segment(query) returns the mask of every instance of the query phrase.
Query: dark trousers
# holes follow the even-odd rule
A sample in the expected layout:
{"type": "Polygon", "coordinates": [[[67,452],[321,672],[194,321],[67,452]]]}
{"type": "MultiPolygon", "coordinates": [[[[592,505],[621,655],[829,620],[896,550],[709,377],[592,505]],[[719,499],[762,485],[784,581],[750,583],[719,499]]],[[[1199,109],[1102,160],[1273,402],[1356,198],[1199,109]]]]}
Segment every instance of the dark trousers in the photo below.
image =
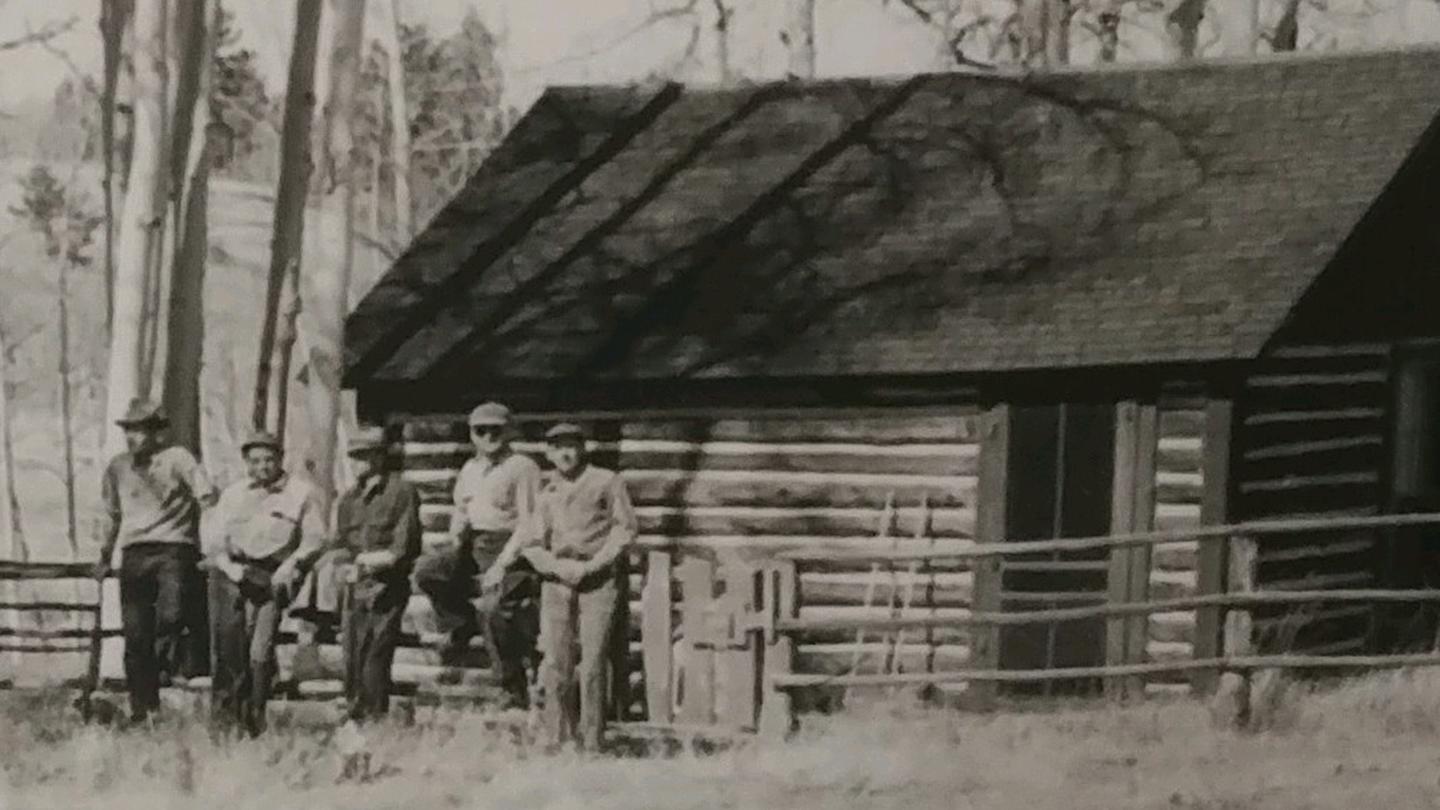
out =
{"type": "Polygon", "coordinates": [[[382,718],[388,713],[393,659],[400,637],[403,617],[410,593],[408,585],[397,582],[384,585],[364,581],[346,586],[342,599],[342,646],[345,664],[344,681],[348,717],[357,721],[382,718]]]}
{"type": "Polygon", "coordinates": [[[480,533],[463,539],[459,546],[428,552],[416,565],[415,584],[431,601],[441,630],[451,634],[453,644],[459,646],[483,627],[486,646],[503,688],[512,703],[522,707],[528,705],[527,671],[534,670],[538,662],[539,604],[540,580],[527,563],[521,561],[507,571],[498,590],[482,595],[480,615],[470,601],[480,594],[479,578],[493,563],[508,535],[480,533]]]}
{"type": "Polygon", "coordinates": [[[144,543],[123,548],[120,572],[120,590],[124,644],[124,666],[132,714],[139,719],[159,708],[159,690],[162,680],[174,673],[172,668],[181,658],[181,636],[185,622],[184,611],[199,553],[193,546],[171,543],[144,543]]]}
{"type": "Polygon", "coordinates": [[[545,743],[554,746],[573,741],[592,751],[599,749],[605,723],[612,641],[617,624],[617,612],[625,609],[621,602],[620,569],[608,575],[597,575],[575,587],[548,580],[543,583],[541,617],[542,623],[541,640],[544,656],[541,668],[541,682],[544,690],[543,729],[545,743]]]}
{"type": "MultiPolygon", "coordinates": [[[[216,664],[213,677],[212,716],[217,723],[234,725],[252,735],[257,735],[264,730],[266,705],[270,697],[276,670],[275,648],[284,609],[271,595],[255,587],[243,588],[222,575],[217,574],[218,583],[215,587],[214,614],[216,635],[212,640],[216,664]]],[[[256,573],[255,580],[263,579],[262,573],[256,573]]]]}

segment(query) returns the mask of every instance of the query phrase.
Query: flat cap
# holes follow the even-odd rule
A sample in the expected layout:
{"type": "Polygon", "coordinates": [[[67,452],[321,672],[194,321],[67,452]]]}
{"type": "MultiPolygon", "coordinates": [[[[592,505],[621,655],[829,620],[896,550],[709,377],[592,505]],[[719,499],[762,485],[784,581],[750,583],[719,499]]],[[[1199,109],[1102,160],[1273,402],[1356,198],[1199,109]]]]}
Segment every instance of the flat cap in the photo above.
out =
{"type": "Polygon", "coordinates": [[[242,455],[254,447],[265,447],[279,451],[284,450],[277,436],[267,431],[252,430],[245,437],[240,446],[242,455]]]}
{"type": "Polygon", "coordinates": [[[144,426],[161,427],[169,424],[168,417],[162,405],[142,398],[135,398],[130,401],[124,414],[116,420],[116,424],[122,427],[140,427],[144,426]]]}
{"type": "Polygon", "coordinates": [[[469,415],[469,426],[491,425],[500,426],[507,426],[511,423],[512,417],[510,409],[502,404],[495,402],[486,402],[473,409],[469,415]]]}
{"type": "Polygon", "coordinates": [[[584,440],[586,437],[585,431],[578,425],[573,423],[563,422],[555,425],[548,429],[545,434],[546,440],[552,442],[567,439],[575,439],[584,440]]]}
{"type": "Polygon", "coordinates": [[[347,445],[347,455],[353,455],[387,449],[390,444],[383,428],[376,426],[366,426],[360,428],[350,435],[347,445]]]}

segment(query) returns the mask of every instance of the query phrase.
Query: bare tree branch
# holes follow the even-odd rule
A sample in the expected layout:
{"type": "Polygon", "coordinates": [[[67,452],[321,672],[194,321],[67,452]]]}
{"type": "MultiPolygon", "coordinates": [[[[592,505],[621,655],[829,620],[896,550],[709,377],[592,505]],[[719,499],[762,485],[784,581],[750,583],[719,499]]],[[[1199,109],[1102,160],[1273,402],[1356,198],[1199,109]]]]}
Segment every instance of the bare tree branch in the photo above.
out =
{"type": "Polygon", "coordinates": [[[24,35],[12,40],[0,40],[0,51],[7,51],[35,44],[44,44],[72,30],[77,23],[78,18],[72,16],[67,20],[49,23],[37,30],[28,29],[24,35]]]}

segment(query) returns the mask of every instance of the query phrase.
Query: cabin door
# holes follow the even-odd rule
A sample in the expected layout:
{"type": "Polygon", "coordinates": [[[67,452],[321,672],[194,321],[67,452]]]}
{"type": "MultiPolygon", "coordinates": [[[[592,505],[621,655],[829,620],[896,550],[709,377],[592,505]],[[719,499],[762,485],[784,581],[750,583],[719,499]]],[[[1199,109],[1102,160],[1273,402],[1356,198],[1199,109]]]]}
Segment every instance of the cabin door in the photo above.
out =
{"type": "MultiPolygon", "coordinates": [[[[1394,384],[1391,485],[1389,509],[1395,512],[1440,512],[1440,352],[1433,350],[1399,352],[1394,368],[1394,384]]],[[[1440,588],[1440,531],[1428,526],[1396,531],[1387,542],[1381,560],[1380,585],[1393,588],[1440,588]]],[[[1377,644],[1384,649],[1428,649],[1436,637],[1437,613],[1431,606],[1395,606],[1382,609],[1376,619],[1377,644]]]]}
{"type": "MultiPolygon", "coordinates": [[[[1006,538],[1015,541],[1102,535],[1109,532],[1115,433],[1114,405],[1064,404],[1012,408],[1006,538]]],[[[1004,610],[1033,610],[1103,603],[1107,594],[1108,553],[1102,549],[1086,553],[1050,554],[1006,558],[1002,580],[1002,597],[1004,610]]],[[[1007,669],[1046,669],[1102,665],[1105,657],[1104,622],[1098,619],[1060,624],[1007,627],[1001,632],[1000,665],[1007,669]]],[[[1098,688],[1098,682],[1049,682],[1015,689],[1019,692],[1041,694],[1086,692],[1098,688]]]]}

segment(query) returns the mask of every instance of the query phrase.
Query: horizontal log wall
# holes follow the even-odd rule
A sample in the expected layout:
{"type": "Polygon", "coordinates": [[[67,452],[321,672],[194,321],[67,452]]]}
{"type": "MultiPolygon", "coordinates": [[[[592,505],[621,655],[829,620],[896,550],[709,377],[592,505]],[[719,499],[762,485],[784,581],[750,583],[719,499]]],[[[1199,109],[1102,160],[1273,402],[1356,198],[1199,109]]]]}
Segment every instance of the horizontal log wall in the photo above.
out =
{"type": "MultiPolygon", "coordinates": [[[[645,540],[671,539],[700,544],[726,554],[763,553],[835,542],[869,548],[875,541],[887,495],[893,494],[896,508],[892,544],[972,541],[978,443],[972,410],[958,409],[953,416],[899,415],[894,417],[794,416],[746,419],[649,419],[595,427],[594,447],[602,464],[617,466],[626,478],[645,540]],[[918,540],[923,498],[930,503],[927,528],[918,540]]],[[[872,575],[870,566],[836,562],[808,566],[801,580],[801,616],[889,615],[891,602],[912,601],[904,615],[936,615],[970,608],[971,574],[963,567],[909,571],[905,564],[872,575]]],[[[405,476],[420,486],[427,547],[443,543],[450,513],[449,494],[459,467],[471,453],[462,420],[410,421],[402,427],[405,476]]],[[[856,645],[854,633],[821,633],[798,640],[797,667],[806,672],[847,672],[856,662],[862,671],[876,671],[888,652],[878,636],[856,645]]],[[[938,667],[963,664],[968,653],[964,632],[933,631],[904,638],[899,649],[900,668],[938,667]]],[[[632,557],[631,641],[638,644],[640,587],[644,574],[644,554],[632,557]]],[[[518,449],[539,457],[538,424],[526,424],[518,449]]],[[[416,629],[428,628],[428,606],[418,599],[412,611],[416,629]]],[[[678,610],[684,591],[673,574],[671,592],[678,610]]]]}
{"type": "MultiPolygon", "coordinates": [[[[1239,439],[1233,464],[1237,520],[1375,514],[1383,507],[1390,408],[1390,346],[1381,345],[1281,346],[1248,376],[1242,398],[1239,439]]],[[[1374,582],[1377,535],[1374,531],[1347,531],[1282,538],[1260,538],[1258,586],[1266,590],[1347,588],[1366,587],[1374,582]]],[[[1254,625],[1261,652],[1345,653],[1363,649],[1370,629],[1370,610],[1361,605],[1317,609],[1267,609],[1256,611],[1254,625]]]]}

